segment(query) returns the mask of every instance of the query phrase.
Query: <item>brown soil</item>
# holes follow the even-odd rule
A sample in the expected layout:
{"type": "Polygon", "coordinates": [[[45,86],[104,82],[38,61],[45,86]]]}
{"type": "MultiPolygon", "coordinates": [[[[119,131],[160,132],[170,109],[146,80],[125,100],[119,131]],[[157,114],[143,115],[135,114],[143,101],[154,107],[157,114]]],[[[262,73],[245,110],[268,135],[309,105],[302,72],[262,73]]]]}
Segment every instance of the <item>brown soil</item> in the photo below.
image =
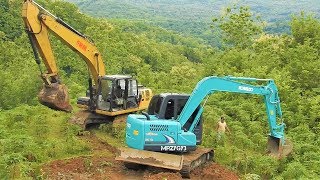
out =
{"type": "Polygon", "coordinates": [[[239,178],[237,174],[216,163],[210,163],[208,164],[207,164],[203,167],[195,169],[192,173],[191,175],[191,179],[206,179],[225,180],[238,180],[239,178]]]}
{"type": "MultiPolygon", "coordinates": [[[[153,180],[176,180],[182,179],[180,173],[160,168],[146,167],[136,171],[127,169],[122,163],[114,160],[117,151],[118,150],[107,143],[100,140],[94,135],[80,137],[92,144],[91,145],[93,154],[90,156],[83,156],[53,161],[43,166],[42,169],[45,175],[49,179],[73,179],[77,180],[96,179],[110,179],[114,180],[127,179],[138,180],[142,179],[153,180]]],[[[191,174],[191,179],[216,179],[220,180],[224,179],[229,180],[235,180],[240,178],[233,172],[216,163],[210,163],[202,167],[195,169],[191,174]]]]}
{"type": "Polygon", "coordinates": [[[162,172],[154,174],[149,173],[151,174],[145,174],[143,178],[143,179],[154,180],[177,180],[182,179],[181,174],[177,172],[173,173],[167,172],[162,172]]]}

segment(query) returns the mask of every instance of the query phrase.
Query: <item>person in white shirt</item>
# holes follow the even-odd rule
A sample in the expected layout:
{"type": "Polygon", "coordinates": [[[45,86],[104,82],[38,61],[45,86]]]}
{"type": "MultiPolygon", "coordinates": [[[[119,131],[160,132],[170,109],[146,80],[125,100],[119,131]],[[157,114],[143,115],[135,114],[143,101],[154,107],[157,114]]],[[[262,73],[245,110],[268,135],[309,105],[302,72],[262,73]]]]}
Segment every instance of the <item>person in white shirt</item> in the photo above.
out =
{"type": "Polygon", "coordinates": [[[226,130],[229,132],[227,133],[231,133],[229,127],[228,127],[224,117],[222,116],[220,120],[219,122],[218,120],[217,126],[218,135],[217,137],[219,141],[224,135],[226,130]]]}

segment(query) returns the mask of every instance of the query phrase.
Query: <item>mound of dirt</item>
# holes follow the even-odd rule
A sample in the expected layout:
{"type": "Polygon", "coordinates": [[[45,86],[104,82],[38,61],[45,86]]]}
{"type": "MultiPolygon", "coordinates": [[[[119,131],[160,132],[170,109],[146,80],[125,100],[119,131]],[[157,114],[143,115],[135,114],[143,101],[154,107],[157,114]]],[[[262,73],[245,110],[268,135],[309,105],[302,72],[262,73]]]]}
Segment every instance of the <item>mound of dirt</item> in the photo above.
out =
{"type": "Polygon", "coordinates": [[[126,172],[124,172],[122,166],[114,161],[112,157],[111,158],[101,157],[97,157],[79,157],[68,159],[62,160],[58,160],[54,161],[42,168],[46,177],[49,179],[126,179],[127,176],[130,176],[130,174],[126,175],[126,172]]]}
{"type": "MultiPolygon", "coordinates": [[[[124,164],[116,160],[115,162],[116,148],[92,135],[85,137],[87,136],[81,138],[91,144],[92,150],[92,156],[81,156],[68,159],[56,160],[44,165],[42,169],[46,179],[77,179],[81,180],[102,179],[114,179],[118,180],[125,179],[139,180],[143,179],[148,180],[182,180],[181,173],[170,170],[159,168],[142,166],[143,168],[136,170],[127,169],[124,164]]],[[[201,179],[234,180],[238,180],[239,178],[236,173],[216,163],[209,163],[204,166],[198,168],[191,172],[191,179],[201,179]]]]}

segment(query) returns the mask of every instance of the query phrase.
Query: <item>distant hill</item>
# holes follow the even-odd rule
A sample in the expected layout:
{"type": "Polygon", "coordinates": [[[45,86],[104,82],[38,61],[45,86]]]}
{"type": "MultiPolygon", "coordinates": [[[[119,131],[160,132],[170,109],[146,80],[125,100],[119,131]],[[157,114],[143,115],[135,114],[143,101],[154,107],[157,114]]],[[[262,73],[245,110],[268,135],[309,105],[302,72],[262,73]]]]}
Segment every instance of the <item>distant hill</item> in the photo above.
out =
{"type": "Polygon", "coordinates": [[[209,23],[210,23],[213,16],[218,16],[226,7],[231,6],[238,2],[239,5],[250,6],[252,11],[256,14],[261,16],[263,20],[268,22],[267,31],[275,33],[288,33],[289,29],[288,22],[292,14],[299,14],[301,11],[315,13],[316,17],[320,15],[320,6],[316,0],[280,0],[242,0],[241,2],[234,0],[152,0],[123,0],[119,1],[113,0],[66,0],[77,4],[81,10],[94,16],[102,17],[140,20],[154,24],[164,28],[181,32],[185,34],[194,35],[206,39],[211,38],[210,27],[209,23]]]}
{"type": "MultiPolygon", "coordinates": [[[[134,0],[136,1],[128,0],[117,1],[113,0],[66,0],[78,4],[80,9],[94,15],[112,18],[143,19],[153,20],[150,18],[160,18],[160,20],[168,19],[177,20],[182,20],[201,21],[210,22],[211,17],[220,13],[223,8],[237,3],[237,0],[134,0]]],[[[313,12],[319,14],[320,6],[317,0],[280,0],[282,1],[274,0],[243,0],[237,4],[251,6],[251,10],[262,15],[266,21],[270,21],[285,20],[289,19],[291,14],[298,13],[302,11],[309,12],[313,12]]]]}

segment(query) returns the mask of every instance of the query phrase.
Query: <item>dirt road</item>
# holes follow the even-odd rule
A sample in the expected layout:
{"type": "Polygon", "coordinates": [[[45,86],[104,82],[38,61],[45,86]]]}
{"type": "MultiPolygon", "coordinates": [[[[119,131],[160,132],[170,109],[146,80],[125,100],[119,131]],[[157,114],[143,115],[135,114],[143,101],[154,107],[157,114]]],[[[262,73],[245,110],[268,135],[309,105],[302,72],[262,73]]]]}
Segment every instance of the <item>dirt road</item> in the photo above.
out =
{"type": "MultiPolygon", "coordinates": [[[[183,179],[179,173],[171,171],[165,169],[146,167],[143,169],[136,171],[127,169],[122,163],[114,160],[117,149],[93,135],[80,137],[85,141],[91,144],[93,154],[89,156],[84,156],[67,159],[53,161],[48,164],[44,165],[42,169],[45,175],[49,179],[73,179],[77,180],[96,179],[102,179],[123,180],[121,179],[140,180],[144,179],[153,180],[157,180],[172,179],[176,180],[183,179]]],[[[191,175],[191,179],[217,179],[221,180],[225,179],[230,180],[235,180],[240,178],[233,172],[216,163],[210,163],[193,171],[191,175]]]]}

